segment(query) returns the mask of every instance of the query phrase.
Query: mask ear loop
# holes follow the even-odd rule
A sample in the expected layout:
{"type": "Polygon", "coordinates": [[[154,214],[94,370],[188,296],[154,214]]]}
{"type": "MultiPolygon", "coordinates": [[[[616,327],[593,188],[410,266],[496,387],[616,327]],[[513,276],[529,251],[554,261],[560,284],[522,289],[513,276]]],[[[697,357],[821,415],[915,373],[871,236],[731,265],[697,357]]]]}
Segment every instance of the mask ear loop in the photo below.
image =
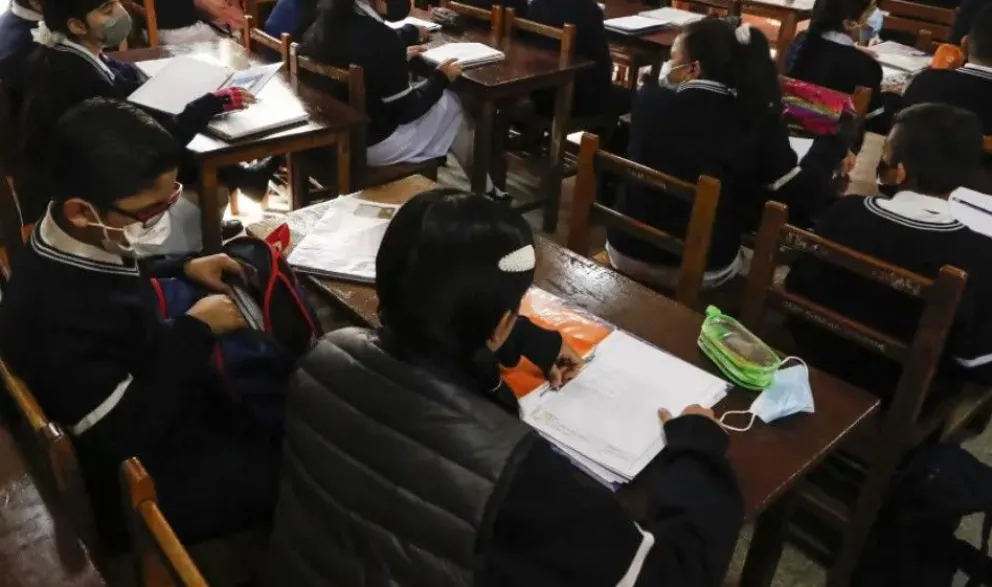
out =
{"type": "Polygon", "coordinates": [[[740,432],[746,432],[750,430],[754,423],[757,415],[747,410],[736,410],[734,411],[727,411],[720,417],[719,422],[720,426],[729,431],[740,432]],[[747,425],[743,427],[739,427],[726,424],[723,420],[731,415],[749,415],[750,417],[747,425]]]}
{"type": "Polygon", "coordinates": [[[787,356],[780,362],[779,370],[781,370],[783,365],[787,362],[791,360],[801,365],[806,374],[808,380],[810,375],[808,364],[804,360],[797,356],[787,356]]]}

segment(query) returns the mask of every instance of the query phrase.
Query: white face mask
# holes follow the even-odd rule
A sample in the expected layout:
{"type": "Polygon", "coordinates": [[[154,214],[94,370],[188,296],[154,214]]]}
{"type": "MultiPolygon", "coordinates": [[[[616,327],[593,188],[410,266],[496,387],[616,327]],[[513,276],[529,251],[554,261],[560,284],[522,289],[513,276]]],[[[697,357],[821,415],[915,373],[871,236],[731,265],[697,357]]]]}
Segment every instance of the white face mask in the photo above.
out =
{"type": "Polygon", "coordinates": [[[814,400],[809,381],[809,370],[805,362],[796,357],[787,357],[783,362],[793,360],[800,364],[777,371],[771,385],[759,394],[747,411],[729,411],[723,414],[720,419],[721,426],[730,431],[745,432],[751,428],[756,417],[767,423],[801,412],[811,413],[815,411],[814,400]],[[751,415],[747,426],[738,427],[725,424],[724,419],[731,414],[742,414],[751,415]]]}
{"type": "Polygon", "coordinates": [[[113,254],[130,257],[142,257],[157,254],[157,250],[168,238],[171,233],[171,217],[169,210],[165,211],[159,219],[149,226],[143,226],[143,222],[134,222],[122,228],[111,227],[103,223],[99,214],[91,205],[90,207],[98,221],[90,223],[90,226],[96,226],[102,229],[104,237],[102,244],[103,248],[113,254]],[[110,238],[109,231],[114,231],[123,233],[126,243],[120,243],[110,238]]]}
{"type": "Polygon", "coordinates": [[[659,81],[662,86],[672,89],[677,89],[681,84],[681,82],[673,82],[670,78],[671,73],[685,67],[689,66],[690,64],[675,66],[672,60],[670,59],[663,63],[659,76],[659,81]]]}

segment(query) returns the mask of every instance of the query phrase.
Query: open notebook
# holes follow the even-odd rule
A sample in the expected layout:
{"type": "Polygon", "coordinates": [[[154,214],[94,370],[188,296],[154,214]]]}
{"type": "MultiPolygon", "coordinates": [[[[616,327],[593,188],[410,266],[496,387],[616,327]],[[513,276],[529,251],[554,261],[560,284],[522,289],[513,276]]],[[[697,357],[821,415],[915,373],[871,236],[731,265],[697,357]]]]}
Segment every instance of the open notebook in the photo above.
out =
{"type": "Polygon", "coordinates": [[[438,64],[453,58],[464,68],[476,67],[505,60],[505,53],[481,43],[469,43],[448,43],[428,50],[421,54],[422,58],[431,63],[438,64]]]}
{"type": "Polygon", "coordinates": [[[645,17],[652,19],[657,20],[667,25],[676,26],[684,26],[705,18],[705,15],[670,7],[664,7],[656,9],[642,12],[639,15],[645,17]]]}
{"type": "Polygon", "coordinates": [[[908,73],[915,73],[929,67],[932,59],[931,55],[912,47],[892,41],[886,41],[867,48],[874,54],[876,58],[884,67],[908,73]]]}
{"type": "Polygon", "coordinates": [[[408,16],[402,20],[386,22],[388,26],[394,29],[399,29],[408,24],[425,29],[429,31],[436,31],[442,28],[440,24],[433,22],[410,16],[408,16]]]}
{"type": "Polygon", "coordinates": [[[325,277],[368,283],[375,283],[375,260],[387,227],[399,206],[375,203],[360,199],[355,195],[341,197],[333,201],[309,234],[293,249],[288,258],[289,263],[298,271],[325,277]]]}
{"type": "Polygon", "coordinates": [[[642,34],[655,31],[670,26],[666,22],[645,16],[639,15],[621,17],[604,20],[604,25],[606,29],[623,34],[633,35],[642,34]]]}

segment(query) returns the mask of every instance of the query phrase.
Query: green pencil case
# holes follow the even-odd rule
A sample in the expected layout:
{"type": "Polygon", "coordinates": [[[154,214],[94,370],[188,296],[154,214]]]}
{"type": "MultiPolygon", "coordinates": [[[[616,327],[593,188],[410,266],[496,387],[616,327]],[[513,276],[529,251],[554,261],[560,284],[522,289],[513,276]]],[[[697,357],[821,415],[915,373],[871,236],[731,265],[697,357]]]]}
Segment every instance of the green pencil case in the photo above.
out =
{"type": "Polygon", "coordinates": [[[782,361],[774,350],[735,319],[722,313],[718,308],[711,306],[707,309],[697,343],[699,347],[720,369],[726,377],[739,386],[751,390],[761,391],[770,385],[782,361]]]}

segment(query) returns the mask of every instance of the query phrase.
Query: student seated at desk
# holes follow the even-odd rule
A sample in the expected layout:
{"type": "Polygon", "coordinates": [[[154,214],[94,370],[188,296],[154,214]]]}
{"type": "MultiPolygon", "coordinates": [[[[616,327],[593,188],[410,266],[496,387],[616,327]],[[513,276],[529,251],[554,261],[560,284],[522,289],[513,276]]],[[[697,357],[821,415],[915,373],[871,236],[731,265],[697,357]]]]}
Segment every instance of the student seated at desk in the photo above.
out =
{"type": "MultiPolygon", "coordinates": [[[[576,31],[574,54],[593,61],[593,67],[577,73],[575,79],[572,114],[577,117],[587,117],[608,114],[620,115],[629,111],[631,98],[630,90],[612,85],[613,63],[604,24],[604,13],[595,0],[531,0],[526,17],[537,22],[560,28],[567,23],[575,25],[576,31]]],[[[538,112],[547,116],[553,115],[555,96],[554,90],[535,93],[533,99],[538,112]]],[[[541,38],[533,40],[548,44],[549,49],[558,52],[560,43],[541,38]]]]}
{"type": "Polygon", "coordinates": [[[231,31],[239,30],[244,23],[244,14],[239,5],[225,0],[206,0],[198,2],[194,0],[170,0],[154,2],[160,43],[166,45],[180,45],[193,43],[218,41],[230,36],[221,31],[223,27],[231,31]],[[216,27],[201,19],[201,14],[209,21],[216,23],[216,27]]]}
{"type": "MultiPolygon", "coordinates": [[[[364,0],[329,0],[321,9],[317,20],[304,37],[303,53],[319,61],[342,69],[354,64],[362,66],[365,82],[366,112],[370,121],[367,131],[367,161],[370,166],[386,166],[401,163],[416,163],[444,157],[450,150],[467,174],[471,169],[475,126],[464,110],[460,98],[448,88],[462,73],[461,67],[453,62],[440,63],[424,82],[412,83],[409,61],[423,50],[419,47],[408,47],[411,40],[403,30],[397,32],[384,23],[381,15],[364,0]]],[[[506,197],[487,176],[486,193],[496,197],[506,197]]],[[[335,85],[328,90],[340,94],[341,88],[335,85]]]]}
{"type": "MultiPolygon", "coordinates": [[[[848,151],[841,137],[818,137],[801,162],[790,145],[788,129],[782,115],[781,92],[775,65],[770,56],[767,40],[761,32],[746,25],[737,28],[722,19],[708,19],[688,25],[674,41],[671,60],[664,66],[661,82],[647,81],[634,100],[628,155],[632,160],[693,183],[702,174],[721,180],[721,190],[703,288],[715,288],[741,272],[745,262],[740,247],[742,233],[756,228],[764,201],[774,199],[791,203],[802,217],[809,218],[830,195],[832,175],[848,151]]],[[[607,249],[613,266],[636,279],[660,288],[673,288],[677,282],[679,257],[617,231],[609,231],[607,249]]],[[[626,186],[620,192],[617,209],[643,222],[676,235],[684,234],[689,222],[690,205],[643,188],[626,186]]]]}
{"type": "Polygon", "coordinates": [[[269,565],[282,586],[426,584],[435,587],[475,585],[561,586],[567,585],[703,587],[721,585],[741,526],[742,503],[733,472],[725,457],[729,440],[708,409],[690,405],[680,417],[659,413],[668,445],[658,457],[647,492],[650,512],[640,525],[630,518],[610,491],[587,478],[520,418],[518,400],[500,377],[499,365],[514,365],[524,356],[549,373],[553,383],[572,378],[582,361],[557,333],[544,330],[518,315],[522,299],[534,280],[535,252],[532,232],[522,217],[500,203],[443,188],[416,196],[400,209],[388,227],[376,261],[380,330],[344,329],[328,335],[301,362],[290,391],[285,462],[269,565]]]}
{"type": "Polygon", "coordinates": [[[0,15],[0,82],[6,88],[20,88],[23,82],[24,66],[27,57],[34,45],[32,39],[32,32],[42,19],[41,10],[41,2],[37,0],[12,0],[8,10],[0,15]]]}
{"type": "Polygon", "coordinates": [[[183,541],[189,543],[233,532],[265,519],[274,503],[279,460],[278,439],[272,438],[227,398],[211,368],[216,336],[245,327],[243,317],[227,295],[209,295],[172,322],[161,320],[149,276],[184,276],[212,291],[223,289],[222,274],[241,270],[226,254],[141,264],[132,256],[139,243],[160,240],[171,229],[165,212],[181,196],[182,186],[176,180],[180,151],[170,134],[139,109],[124,103],[94,98],[65,113],[51,136],[49,163],[57,193],[16,264],[0,305],[0,354],[33,391],[48,416],[65,426],[76,448],[101,533],[111,545],[120,545],[125,535],[117,470],[122,460],[137,455],[154,477],[161,507],[183,541]]]}
{"type": "Polygon", "coordinates": [[[904,93],[902,102],[904,107],[927,102],[944,103],[960,107],[975,113],[981,119],[984,135],[992,134],[992,4],[979,12],[972,25],[966,44],[968,55],[968,62],[958,69],[932,69],[921,72],[911,81],[904,93]]]}
{"type": "MultiPolygon", "coordinates": [[[[317,0],[277,0],[264,24],[264,32],[279,39],[283,33],[289,33],[293,39],[301,39],[307,30],[313,23],[317,14],[317,0]]],[[[259,23],[252,23],[257,27],[259,23]]]]}
{"type": "MultiPolygon", "coordinates": [[[[949,357],[943,373],[975,380],[986,385],[992,382],[992,315],[987,304],[992,297],[992,238],[972,231],[953,217],[947,200],[950,193],[969,182],[979,168],[983,153],[981,124],[973,113],[943,104],[920,104],[904,110],[896,116],[878,167],[878,180],[893,197],[843,197],[825,212],[815,228],[818,235],[863,253],[927,277],[935,277],[942,266],[950,265],[968,272],[967,287],[945,349],[949,357]]],[[[915,299],[805,255],[795,263],[786,281],[786,288],[821,305],[907,341],[917,327],[922,304],[915,299]]],[[[789,327],[803,357],[810,363],[884,397],[891,395],[900,373],[900,366],[808,323],[797,321],[789,327]]]]}
{"type": "Polygon", "coordinates": [[[877,9],[873,0],[816,0],[809,29],[795,40],[788,75],[814,84],[850,94],[859,86],[871,88],[872,94],[866,118],[866,130],[881,133],[887,132],[892,115],[898,110],[899,98],[896,94],[883,94],[881,89],[883,74],[882,67],[872,55],[859,48],[856,43],[863,41],[862,35],[875,31],[871,21],[877,9]]]}

